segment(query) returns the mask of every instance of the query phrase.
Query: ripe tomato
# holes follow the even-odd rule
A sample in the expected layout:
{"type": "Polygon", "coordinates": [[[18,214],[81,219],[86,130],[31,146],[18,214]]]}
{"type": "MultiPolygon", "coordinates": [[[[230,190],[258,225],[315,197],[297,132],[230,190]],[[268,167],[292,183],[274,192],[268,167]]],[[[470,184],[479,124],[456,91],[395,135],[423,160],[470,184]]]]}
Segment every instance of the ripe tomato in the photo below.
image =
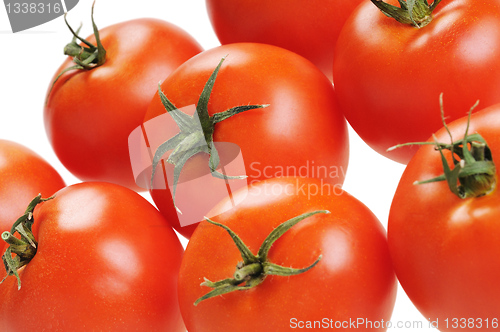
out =
{"type": "MultiPolygon", "coordinates": [[[[107,27],[99,31],[102,44],[106,51],[106,58],[104,64],[91,70],[72,70],[63,74],[49,90],[46,101],[44,116],[46,132],[57,156],[69,171],[79,178],[86,181],[103,181],[116,183],[138,190],[133,177],[128,151],[128,136],[133,129],[141,124],[148,106],[157,88],[157,84],[182,63],[202,50],[201,46],[189,35],[178,27],[167,22],[155,19],[135,19],[107,27]]],[[[57,71],[51,82],[65,69],[74,65],[69,57],[57,71]]],[[[92,36],[86,39],[95,44],[95,38],[92,36]]]]}
{"type": "MultiPolygon", "coordinates": [[[[185,331],[178,307],[176,285],[183,249],[176,235],[157,210],[137,193],[116,184],[86,182],[67,187],[57,192],[54,198],[35,207],[33,233],[38,242],[36,254],[28,264],[19,270],[21,285],[19,291],[16,278],[10,275],[0,287],[0,331],[21,331],[45,329],[53,331],[136,331],[140,330],[159,331],[185,331]]],[[[4,270],[0,277],[6,276],[4,270]]]]}
{"type": "Polygon", "coordinates": [[[331,79],[332,63],[336,41],[343,25],[351,13],[363,0],[357,0],[341,1],[337,0],[323,1],[314,0],[308,1],[252,1],[207,0],[206,3],[209,16],[213,27],[221,43],[226,44],[238,42],[254,42],[275,45],[288,49],[309,59],[331,79]]]}
{"type": "MultiPolygon", "coordinates": [[[[45,197],[49,197],[54,193],[65,186],[65,183],[57,171],[40,156],[36,153],[23,145],[7,140],[0,139],[0,177],[1,181],[0,190],[0,233],[9,230],[18,217],[22,215],[31,199],[40,193],[45,197]]],[[[1,240],[0,245],[0,255],[4,252],[3,248],[5,243],[1,240]]]]}
{"type": "MultiPolygon", "coordinates": [[[[338,109],[332,85],[324,75],[309,61],[287,50],[271,45],[247,43],[220,46],[202,53],[185,62],[162,83],[161,88],[168,99],[178,108],[197,104],[205,84],[222,58],[226,57],[220,68],[208,102],[208,114],[212,116],[236,106],[270,104],[267,108],[250,110],[215,124],[213,138],[214,142],[226,142],[235,144],[240,148],[248,183],[279,176],[295,176],[320,178],[333,184],[343,183],[348,161],[348,137],[346,121],[338,109]]],[[[208,199],[215,198],[208,185],[205,193],[200,186],[191,188],[187,185],[176,193],[177,202],[190,200],[195,195],[204,195],[205,199],[181,212],[194,214],[191,223],[200,221],[220,198],[213,202],[208,199]]],[[[149,190],[155,203],[168,220],[176,222],[173,226],[183,235],[189,237],[195,226],[182,227],[178,221],[169,189],[154,189],[149,190]]],[[[195,172],[208,170],[208,155],[197,154],[187,162],[180,176],[179,182],[187,182],[195,172]]],[[[145,122],[167,112],[157,93],[146,114],[145,122]]],[[[162,129],[170,134],[178,132],[179,128],[172,122],[170,126],[162,129]]]]}
{"type": "MultiPolygon", "coordinates": [[[[498,319],[500,304],[500,269],[497,262],[500,254],[500,226],[498,222],[500,215],[500,193],[497,188],[480,197],[460,198],[451,192],[446,182],[438,182],[414,185],[415,181],[430,179],[444,173],[440,153],[432,146],[422,146],[407,166],[399,184],[391,206],[388,225],[388,241],[396,273],[402,286],[415,305],[425,317],[434,321],[439,320],[439,331],[455,331],[452,319],[483,319],[474,322],[472,327],[486,329],[486,322],[492,323],[492,319],[498,319]]],[[[473,114],[470,123],[469,135],[479,133],[487,143],[494,162],[500,155],[500,105],[494,105],[473,114]]],[[[466,129],[467,117],[452,122],[448,126],[455,140],[463,139],[466,129]]],[[[450,143],[450,137],[444,128],[436,133],[437,142],[450,143]]],[[[499,179],[499,171],[498,166],[485,183],[490,184],[492,179],[499,179]]],[[[451,166],[451,154],[447,151],[442,151],[447,161],[451,166]]],[[[469,181],[461,180],[464,184],[469,181]]]]}
{"type": "MultiPolygon", "coordinates": [[[[349,329],[349,320],[354,321],[358,328],[366,331],[387,330],[379,324],[389,321],[392,312],[396,294],[396,280],[391,263],[384,228],[370,210],[359,201],[339,188],[316,179],[294,178],[276,178],[257,183],[249,188],[245,200],[229,211],[212,218],[234,231],[255,255],[267,236],[282,223],[301,214],[321,210],[329,210],[330,214],[316,214],[305,219],[289,230],[273,244],[267,256],[269,262],[283,266],[301,269],[310,266],[322,255],[318,263],[307,271],[297,275],[286,276],[268,275],[261,283],[250,289],[208,298],[194,305],[195,301],[210,291],[209,287],[199,285],[205,278],[213,282],[232,277],[236,266],[243,258],[226,230],[204,221],[200,223],[187,246],[179,274],[179,298],[182,316],[189,332],[264,331],[288,331],[292,328],[304,327],[314,321],[319,321],[332,329],[341,327],[349,329]]],[[[225,200],[214,208],[216,215],[232,202],[225,200]]],[[[233,196],[244,195],[246,191],[240,191],[233,196]]]]}
{"type": "MultiPolygon", "coordinates": [[[[439,117],[439,94],[444,93],[446,108],[450,121],[465,116],[464,111],[478,99],[484,107],[500,102],[500,63],[498,59],[500,52],[500,1],[442,0],[432,14],[432,21],[419,29],[387,17],[370,1],[366,1],[356,9],[343,28],[338,40],[334,61],[333,76],[340,106],[350,124],[365,142],[381,154],[405,165],[418,148],[409,147],[386,152],[391,146],[408,142],[423,141],[442,126],[439,117]]],[[[390,4],[397,5],[397,1],[389,0],[390,4]]]]}

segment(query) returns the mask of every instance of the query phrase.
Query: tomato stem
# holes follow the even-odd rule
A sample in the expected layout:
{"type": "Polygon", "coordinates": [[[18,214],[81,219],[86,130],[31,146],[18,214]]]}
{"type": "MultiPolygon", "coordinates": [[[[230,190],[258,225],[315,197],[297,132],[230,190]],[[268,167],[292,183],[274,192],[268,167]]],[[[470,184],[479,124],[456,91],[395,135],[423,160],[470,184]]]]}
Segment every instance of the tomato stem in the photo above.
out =
{"type": "Polygon", "coordinates": [[[427,0],[398,0],[400,7],[391,5],[381,0],[371,0],[371,2],[381,10],[383,14],[398,21],[398,22],[411,25],[417,28],[421,28],[432,22],[432,13],[441,0],[435,0],[430,6],[427,0]]]}
{"type": "Polygon", "coordinates": [[[310,266],[300,269],[281,266],[268,261],[268,253],[274,242],[287,232],[289,229],[301,221],[314,215],[320,213],[329,214],[330,212],[326,210],[318,210],[300,215],[284,222],[277,227],[266,237],[259,250],[257,255],[254,255],[237,234],[225,225],[213,221],[205,217],[207,222],[222,228],[228,232],[240,252],[243,261],[238,263],[236,270],[232,278],[225,279],[217,282],[213,282],[205,278],[205,281],[200,285],[213,288],[213,290],[196,300],[194,306],[207,299],[225,294],[238,290],[244,290],[252,288],[262,283],[268,275],[287,276],[291,276],[301,274],[309,270],[318,264],[322,257],[321,254],[310,266]]]}
{"type": "Polygon", "coordinates": [[[234,279],[238,281],[245,281],[245,279],[250,278],[253,276],[259,275],[263,272],[263,268],[262,264],[258,263],[253,263],[248,265],[247,265],[240,268],[234,273],[234,279]]]}
{"type": "Polygon", "coordinates": [[[473,111],[478,104],[478,101],[470,108],[464,138],[460,140],[454,141],[450,131],[444,119],[443,96],[441,93],[440,98],[441,116],[444,127],[450,136],[451,144],[439,143],[433,134],[434,142],[420,142],[401,144],[387,150],[389,150],[410,145],[427,145],[432,144],[440,154],[443,167],[444,174],[431,179],[420,181],[416,181],[415,184],[423,184],[441,181],[446,181],[451,191],[461,199],[484,196],[492,191],[496,186],[496,168],[492,158],[491,151],[483,137],[479,133],[468,135],[471,115],[473,111]],[[451,154],[453,165],[453,170],[450,166],[442,150],[449,150],[451,154]]]}
{"type": "Polygon", "coordinates": [[[64,19],[67,26],[73,36],[72,41],[64,47],[64,54],[72,57],[75,65],[67,68],[60,72],[53,81],[49,94],[52,90],[55,84],[64,73],[73,70],[91,70],[104,64],[106,60],[106,51],[101,42],[99,32],[94,20],[94,8],[95,2],[94,0],[91,10],[91,20],[92,22],[94,35],[96,39],[96,46],[78,35],[81,28],[81,24],[76,33],[69,24],[66,17],[67,13],[64,14],[64,19]],[[77,39],[82,42],[85,46],[80,45],[77,43],[77,39]]]}
{"type": "MultiPolygon", "coordinates": [[[[168,114],[172,116],[181,131],[160,145],[155,152],[152,163],[152,172],[150,185],[153,189],[153,182],[156,172],[157,166],[167,151],[172,150],[166,162],[174,165],[174,180],[172,196],[175,204],[175,198],[177,186],[181,171],[189,158],[199,153],[204,153],[209,154],[209,170],[214,177],[226,180],[229,179],[243,179],[247,176],[228,176],[217,171],[220,161],[219,155],[213,140],[215,125],[227,119],[240,113],[255,109],[264,108],[270,105],[247,105],[237,106],[210,116],[208,112],[208,104],[217,75],[226,57],[223,57],[207,81],[196,105],[196,114],[191,116],[180,111],[167,97],[162,90],[160,83],[158,86],[158,92],[160,99],[168,114]]],[[[181,211],[176,206],[177,212],[181,211]]]]}
{"type": "Polygon", "coordinates": [[[13,234],[7,231],[6,231],[4,232],[3,232],[1,236],[2,240],[3,240],[8,243],[11,247],[17,246],[19,247],[24,246],[27,244],[25,242],[19,239],[12,235],[13,234]]]}
{"type": "Polygon", "coordinates": [[[39,194],[30,202],[24,214],[16,220],[10,230],[2,233],[1,238],[10,245],[2,257],[7,274],[4,279],[0,281],[1,285],[8,276],[15,275],[18,281],[18,289],[21,289],[21,281],[17,271],[22,267],[28,264],[36,254],[37,250],[37,243],[32,232],[32,226],[34,222],[33,216],[33,212],[36,206],[41,203],[54,198],[54,196],[45,199],[39,194]],[[20,234],[20,239],[14,236],[16,232],[20,234]]]}

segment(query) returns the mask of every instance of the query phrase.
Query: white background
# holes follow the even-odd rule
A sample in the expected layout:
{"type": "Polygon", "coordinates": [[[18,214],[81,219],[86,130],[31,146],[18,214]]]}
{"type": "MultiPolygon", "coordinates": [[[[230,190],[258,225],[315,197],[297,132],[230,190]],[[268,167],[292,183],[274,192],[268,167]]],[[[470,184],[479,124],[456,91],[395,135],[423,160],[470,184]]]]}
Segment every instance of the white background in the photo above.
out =
{"type": "MultiPolygon", "coordinates": [[[[22,144],[37,152],[57,169],[69,185],[78,182],[62,165],[54,154],[46,136],[43,124],[43,109],[44,97],[52,76],[65,58],[62,52],[63,46],[70,41],[71,36],[65,25],[62,17],[24,32],[12,34],[5,9],[2,5],[0,9],[0,138],[12,140],[22,144]]],[[[164,19],[181,27],[192,35],[206,49],[218,46],[219,42],[212,29],[207,15],[204,0],[149,0],[135,1],[129,0],[113,1],[98,0],[95,9],[95,18],[97,25],[101,28],[114,23],[142,17],[154,17],[164,19]]],[[[387,227],[387,221],[391,200],[404,167],[377,154],[364,144],[350,128],[351,157],[344,189],[366,204],[377,216],[383,225],[387,227]]],[[[393,323],[422,324],[423,328],[392,328],[388,331],[404,330],[409,331],[437,331],[430,328],[428,321],[415,309],[400,286],[392,320],[393,323]]],[[[80,0],[79,4],[68,14],[68,19],[75,28],[81,22],[85,23],[82,32],[84,36],[91,34],[90,17],[91,0],[80,0]]],[[[151,201],[147,193],[143,196],[151,201]]]]}

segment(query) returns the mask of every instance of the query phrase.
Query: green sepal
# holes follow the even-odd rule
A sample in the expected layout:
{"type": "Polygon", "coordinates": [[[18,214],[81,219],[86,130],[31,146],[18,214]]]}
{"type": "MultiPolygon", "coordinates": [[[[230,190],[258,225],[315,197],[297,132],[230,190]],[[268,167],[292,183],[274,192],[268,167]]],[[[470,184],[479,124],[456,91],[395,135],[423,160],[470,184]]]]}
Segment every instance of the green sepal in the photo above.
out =
{"type": "Polygon", "coordinates": [[[20,268],[26,264],[21,263],[19,257],[17,257],[13,258],[11,248],[9,247],[6,251],[2,257],[5,269],[7,273],[5,277],[0,281],[0,285],[1,284],[5,281],[8,276],[14,275],[17,279],[18,287],[18,291],[21,287],[21,282],[20,277],[17,271],[20,268]]]}
{"type": "Polygon", "coordinates": [[[226,283],[215,288],[211,291],[198,299],[194,303],[195,307],[201,302],[207,299],[237,291],[247,290],[256,286],[262,282],[262,280],[254,279],[249,282],[242,286],[241,287],[239,282],[239,284],[226,283]]]}
{"type": "Polygon", "coordinates": [[[321,259],[322,259],[322,255],[321,255],[309,266],[304,268],[298,269],[293,268],[285,267],[275,264],[268,262],[264,262],[263,265],[264,274],[266,275],[287,276],[291,276],[301,274],[311,269],[318,264],[321,259]]]}
{"type": "Polygon", "coordinates": [[[205,147],[203,146],[199,146],[190,149],[185,152],[187,153],[181,154],[174,167],[174,182],[173,193],[172,197],[177,211],[181,212],[177,207],[175,204],[176,185],[180,177],[180,175],[181,171],[188,159],[197,154],[201,152],[207,152],[205,147]]]}
{"type": "Polygon", "coordinates": [[[268,253],[271,247],[277,239],[278,239],[292,227],[301,221],[314,215],[320,213],[324,214],[328,214],[331,212],[324,210],[319,210],[317,211],[309,212],[290,219],[281,224],[272,231],[266,238],[262,244],[258,252],[258,256],[261,261],[266,261],[268,253]]]}
{"type": "Polygon", "coordinates": [[[216,222],[209,219],[210,218],[205,218],[206,221],[212,224],[222,228],[226,230],[231,237],[232,239],[239,251],[243,260],[243,264],[245,265],[254,263],[259,262],[259,261],[258,257],[254,255],[237,234],[228,227],[225,225],[216,222]]]}
{"type": "Polygon", "coordinates": [[[94,10],[95,0],[94,1],[91,10],[91,18],[93,29],[94,35],[96,39],[96,52],[93,54],[96,54],[96,61],[95,67],[101,66],[101,65],[105,63],[106,59],[106,51],[101,42],[100,36],[98,28],[95,23],[94,18],[94,10]]]}

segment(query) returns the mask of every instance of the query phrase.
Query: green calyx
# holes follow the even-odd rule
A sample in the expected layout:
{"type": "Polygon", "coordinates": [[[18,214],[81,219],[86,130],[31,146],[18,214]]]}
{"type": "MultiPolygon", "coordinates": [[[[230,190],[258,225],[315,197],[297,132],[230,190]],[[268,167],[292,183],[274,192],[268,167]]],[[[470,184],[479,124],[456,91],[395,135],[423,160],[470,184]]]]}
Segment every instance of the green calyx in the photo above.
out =
{"type": "Polygon", "coordinates": [[[484,196],[492,191],[496,185],[496,168],[492,158],[491,150],[483,137],[477,133],[468,135],[471,113],[478,104],[477,101],[470,109],[466,128],[464,138],[453,142],[452,135],[445,122],[444,117],[442,94],[440,96],[441,115],[444,126],[450,136],[451,144],[437,142],[436,138],[433,134],[434,142],[423,142],[402,144],[389,149],[390,150],[403,146],[414,145],[435,145],[436,150],[440,152],[444,174],[431,179],[420,181],[416,181],[415,184],[423,184],[441,181],[446,181],[451,191],[461,199],[484,196]],[[453,168],[451,168],[442,150],[449,150],[452,156],[453,168]]]}
{"type": "Polygon", "coordinates": [[[6,231],[1,234],[1,238],[10,245],[9,246],[3,255],[2,258],[7,275],[0,283],[1,285],[8,276],[15,275],[18,281],[18,289],[21,289],[21,281],[17,271],[22,267],[28,264],[36,254],[37,250],[37,242],[34,237],[32,231],[32,226],[34,222],[33,215],[34,208],[40,203],[52,199],[53,197],[43,199],[39,193],[29,204],[23,215],[15,221],[10,231],[6,231]],[[20,234],[20,239],[14,236],[16,232],[20,234]],[[17,256],[12,257],[13,253],[17,256]]]}
{"type": "Polygon", "coordinates": [[[427,0],[398,0],[400,7],[391,5],[381,0],[370,0],[376,6],[387,16],[395,19],[400,23],[412,25],[417,28],[423,27],[432,21],[432,13],[441,0],[434,0],[430,6],[427,0]]]}
{"type": "Polygon", "coordinates": [[[75,65],[65,69],[57,76],[52,84],[52,87],[63,74],[71,70],[91,70],[104,64],[106,60],[106,51],[101,43],[98,29],[94,21],[94,9],[95,1],[92,6],[91,15],[91,20],[92,22],[94,35],[96,39],[96,45],[94,45],[85,39],[79,36],[78,33],[80,32],[81,24],[76,33],[69,24],[66,18],[67,13],[65,13],[64,18],[66,24],[73,36],[72,41],[64,47],[64,54],[72,57],[75,65]],[[78,45],[77,40],[81,41],[85,45],[78,45]]]}
{"type": "Polygon", "coordinates": [[[153,188],[153,181],[157,167],[165,153],[170,150],[173,150],[166,161],[174,166],[174,172],[173,197],[175,206],[175,194],[181,171],[188,159],[199,153],[205,153],[209,154],[209,161],[208,166],[212,176],[222,179],[243,179],[247,176],[228,176],[217,171],[220,161],[219,155],[213,140],[214,128],[216,124],[238,114],[249,110],[268,107],[270,105],[249,105],[237,106],[210,116],[208,112],[208,103],[216,78],[225,58],[224,56],[221,60],[206,83],[196,106],[196,112],[193,117],[179,110],[167,97],[163,92],[159,84],[158,91],[162,103],[168,114],[170,114],[180,129],[180,132],[160,145],[155,152],[152,163],[151,188],[153,188]]]}
{"type": "Polygon", "coordinates": [[[231,229],[224,225],[205,218],[208,222],[224,229],[228,232],[240,252],[243,261],[236,266],[236,270],[232,278],[230,278],[215,282],[206,279],[201,285],[213,288],[213,290],[196,300],[195,306],[207,299],[239,290],[248,290],[262,283],[268,275],[287,276],[291,276],[301,274],[313,268],[322,259],[321,254],[310,266],[300,269],[285,267],[272,263],[268,261],[268,254],[271,247],[277,239],[278,239],[292,227],[301,221],[316,214],[323,213],[327,214],[331,212],[324,210],[319,210],[312,212],[303,214],[288,220],[278,226],[266,237],[259,250],[257,255],[254,255],[238,236],[231,229]]]}

